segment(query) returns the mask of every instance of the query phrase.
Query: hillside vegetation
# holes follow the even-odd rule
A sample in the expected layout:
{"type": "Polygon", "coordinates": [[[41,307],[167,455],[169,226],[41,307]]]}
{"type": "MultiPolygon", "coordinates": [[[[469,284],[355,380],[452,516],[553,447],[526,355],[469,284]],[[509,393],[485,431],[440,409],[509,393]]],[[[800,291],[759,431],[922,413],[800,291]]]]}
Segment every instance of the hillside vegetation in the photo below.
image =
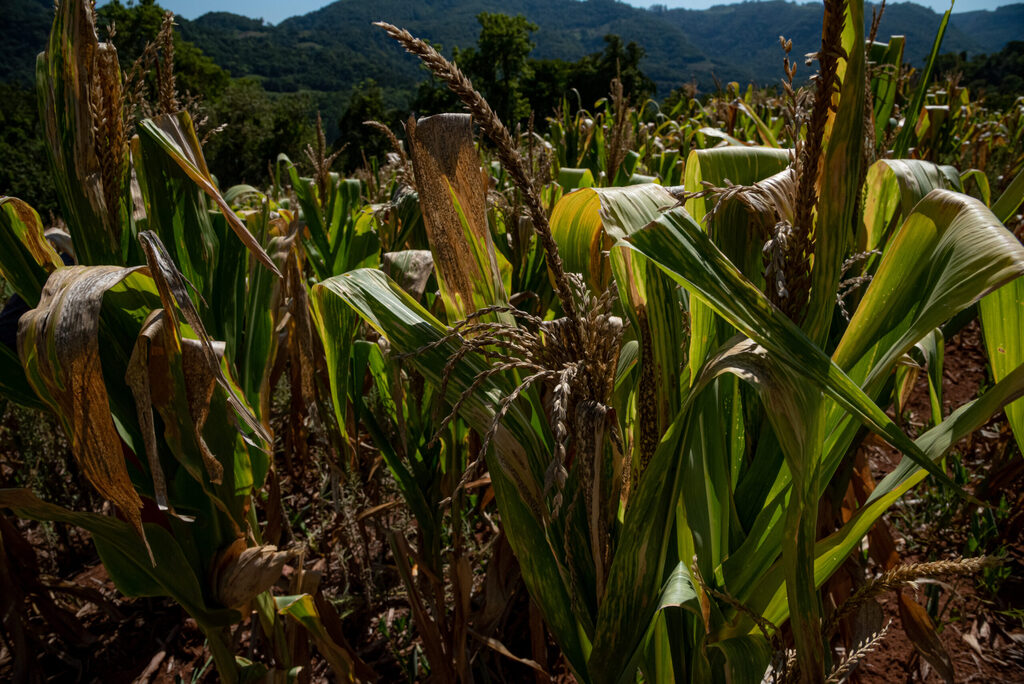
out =
{"type": "MultiPolygon", "coordinates": [[[[474,45],[480,29],[475,17],[483,11],[522,16],[536,25],[534,58],[573,61],[603,48],[604,35],[613,34],[642,46],[646,53],[643,68],[656,84],[660,98],[693,79],[705,93],[713,88],[714,80],[778,84],[778,35],[793,39],[794,55],[813,51],[820,38],[820,6],[775,0],[724,5],[705,10],[641,9],[613,0],[508,0],[499,4],[478,0],[340,0],[308,14],[294,17],[275,25],[232,14],[212,12],[191,21],[178,18],[182,34],[233,76],[258,75],[267,91],[289,92],[302,89],[345,92],[363,79],[374,79],[389,91],[410,92],[423,77],[413,57],[389,50],[385,39],[368,29],[371,22],[385,17],[438,44],[450,55],[452,48],[474,45]]],[[[0,28],[0,80],[30,80],[38,47],[44,39],[52,11],[51,0],[7,0],[15,19],[0,28]]],[[[945,51],[970,55],[995,52],[1024,33],[1024,2],[993,10],[954,13],[943,44],[945,51]]],[[[878,35],[904,35],[907,39],[907,62],[919,67],[926,58],[942,14],[909,2],[888,4],[878,35]]],[[[865,5],[865,22],[870,23],[872,4],[865,5]]],[[[797,77],[803,81],[810,73],[801,69],[797,77]]]]}

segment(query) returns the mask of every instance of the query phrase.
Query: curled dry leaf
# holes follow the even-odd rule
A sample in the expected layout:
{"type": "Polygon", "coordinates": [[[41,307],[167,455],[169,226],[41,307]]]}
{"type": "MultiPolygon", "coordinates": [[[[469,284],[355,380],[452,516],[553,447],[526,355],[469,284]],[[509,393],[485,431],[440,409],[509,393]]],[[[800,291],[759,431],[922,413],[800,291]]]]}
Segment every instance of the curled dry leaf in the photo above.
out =
{"type": "Polygon", "coordinates": [[[151,347],[159,334],[164,321],[163,310],[154,310],[145,320],[132,352],[126,372],[125,380],[132,392],[136,406],[138,419],[143,438],[147,458],[154,486],[154,495],[159,508],[166,511],[170,509],[164,472],[159,460],[152,406],[152,395],[150,381],[150,361],[151,347]]]}
{"type": "MultiPolygon", "coordinates": [[[[180,360],[192,436],[198,448],[211,483],[219,484],[223,478],[224,467],[212,454],[202,434],[216,382],[206,361],[201,343],[197,340],[181,338],[176,331],[167,327],[167,317],[163,308],[150,313],[143,325],[129,361],[125,379],[132,392],[154,487],[154,495],[161,510],[169,510],[165,477],[159,460],[153,416],[154,404],[164,417],[165,435],[182,417],[171,395],[175,383],[171,370],[171,358],[180,360]]],[[[224,352],[224,343],[211,342],[218,359],[224,352]]],[[[171,439],[170,444],[178,444],[181,440],[171,439]]]]}
{"type": "Polygon", "coordinates": [[[3,265],[4,275],[10,286],[31,306],[37,302],[42,287],[49,273],[63,266],[61,259],[44,235],[43,225],[37,212],[26,203],[16,198],[0,196],[0,251],[3,255],[3,265]]]}
{"type": "Polygon", "coordinates": [[[939,638],[934,625],[927,611],[918,603],[904,593],[900,593],[898,605],[903,628],[914,647],[926,662],[932,666],[944,681],[950,684],[956,680],[954,668],[949,654],[939,638]]]}
{"type": "Polygon", "coordinates": [[[257,596],[271,587],[281,575],[285,564],[295,555],[290,551],[279,551],[276,546],[267,545],[245,548],[245,540],[239,537],[223,554],[218,564],[215,587],[217,601],[230,608],[241,608],[257,596]]]}
{"type": "Polygon", "coordinates": [[[388,252],[382,255],[382,265],[385,272],[418,302],[423,297],[427,283],[434,267],[433,254],[428,250],[406,250],[394,252],[388,252]]]}
{"type": "MultiPolygon", "coordinates": [[[[139,236],[151,273],[156,284],[166,311],[170,311],[176,305],[184,318],[196,335],[201,353],[200,355],[214,380],[227,392],[227,400],[237,416],[266,444],[271,444],[269,433],[239,396],[234,386],[224,375],[213,341],[207,333],[197,310],[189,297],[184,280],[158,237],[152,231],[143,231],[139,236]]],[[[170,314],[171,322],[177,324],[174,315],[170,314]]]]}

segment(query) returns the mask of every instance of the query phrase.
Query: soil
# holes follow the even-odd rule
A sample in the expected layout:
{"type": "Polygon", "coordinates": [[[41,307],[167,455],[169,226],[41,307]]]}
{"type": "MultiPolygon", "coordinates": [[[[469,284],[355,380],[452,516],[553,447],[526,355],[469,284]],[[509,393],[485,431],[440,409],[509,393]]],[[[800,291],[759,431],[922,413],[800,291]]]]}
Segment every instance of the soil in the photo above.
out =
{"type": "MultiPolygon", "coordinates": [[[[920,562],[996,553],[1007,576],[993,591],[972,577],[937,585],[931,591],[942,615],[937,625],[938,637],[952,664],[956,682],[1024,682],[1024,556],[1024,540],[1018,520],[1024,495],[1024,468],[1003,414],[999,413],[972,436],[960,441],[954,449],[970,478],[965,487],[985,502],[997,505],[1005,497],[1004,507],[1011,513],[985,549],[970,551],[967,529],[978,508],[944,492],[928,479],[909,495],[904,507],[947,504],[933,519],[904,515],[897,506],[883,518],[893,531],[902,562],[920,562]],[[914,523],[908,531],[908,518],[914,523]]],[[[943,682],[943,677],[920,656],[903,627],[896,594],[889,594],[880,601],[885,623],[891,621],[890,629],[877,648],[861,663],[851,681],[867,684],[898,682],[943,682]]],[[[980,328],[974,321],[945,344],[943,383],[944,416],[976,397],[990,383],[980,328]]],[[[903,417],[909,430],[922,431],[930,416],[927,381],[922,372],[916,384],[903,417]]],[[[865,446],[876,482],[897,465],[900,455],[886,445],[872,444],[865,446]]],[[[924,602],[927,584],[905,593],[924,602]]]]}

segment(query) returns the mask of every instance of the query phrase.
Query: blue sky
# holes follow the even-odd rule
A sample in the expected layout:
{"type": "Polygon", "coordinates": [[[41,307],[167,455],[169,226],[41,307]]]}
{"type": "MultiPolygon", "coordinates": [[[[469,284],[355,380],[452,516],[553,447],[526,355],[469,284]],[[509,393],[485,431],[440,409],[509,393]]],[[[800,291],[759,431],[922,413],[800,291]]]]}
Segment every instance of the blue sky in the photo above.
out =
{"type": "MultiPolygon", "coordinates": [[[[247,16],[262,18],[271,23],[277,23],[288,17],[306,13],[330,3],[333,0],[288,0],[283,2],[279,0],[158,0],[160,5],[186,18],[191,19],[210,11],[226,11],[247,16]]],[[[726,0],[627,0],[630,4],[640,7],[646,7],[652,4],[663,4],[670,7],[705,8],[713,5],[726,4],[726,0]]],[[[957,0],[954,11],[966,11],[990,9],[1011,3],[1015,0],[957,0]]],[[[931,7],[937,11],[946,11],[949,3],[942,0],[913,0],[917,3],[931,7]]],[[[494,2],[495,10],[500,10],[501,2],[494,2]]]]}

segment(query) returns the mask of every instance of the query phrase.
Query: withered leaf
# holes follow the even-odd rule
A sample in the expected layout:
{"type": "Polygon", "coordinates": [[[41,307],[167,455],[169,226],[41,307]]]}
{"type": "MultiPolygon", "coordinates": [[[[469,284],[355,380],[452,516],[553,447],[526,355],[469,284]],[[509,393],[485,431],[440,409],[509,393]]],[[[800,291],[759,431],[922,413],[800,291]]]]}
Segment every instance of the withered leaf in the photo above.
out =
{"type": "Polygon", "coordinates": [[[443,295],[458,312],[459,317],[484,305],[507,300],[505,294],[486,217],[486,187],[478,154],[473,145],[471,115],[448,113],[407,122],[407,132],[424,222],[443,295]],[[485,287],[481,297],[474,296],[474,291],[485,287]]]}
{"type": "Polygon", "coordinates": [[[220,603],[231,608],[238,608],[246,605],[258,595],[271,587],[281,575],[284,565],[295,555],[289,551],[278,551],[276,546],[266,545],[246,548],[244,539],[240,538],[226,550],[219,561],[216,586],[216,596],[220,603]]]}
{"type": "Polygon", "coordinates": [[[224,375],[212,340],[207,333],[197,310],[189,297],[183,278],[155,233],[145,230],[139,236],[150,270],[171,323],[176,324],[173,309],[177,307],[198,338],[202,355],[211,375],[227,394],[227,400],[238,417],[266,444],[272,443],[269,434],[250,409],[238,395],[234,387],[224,375]]]}
{"type": "Polygon", "coordinates": [[[100,311],[105,293],[139,269],[108,266],[59,268],[48,279],[37,308],[26,313],[20,321],[18,338],[19,354],[36,391],[60,417],[71,442],[72,450],[85,476],[100,494],[116,505],[141,537],[145,539],[141,521],[142,502],[132,485],[124,459],[121,440],[112,418],[109,398],[104,380],[99,348],[100,311]]]}

